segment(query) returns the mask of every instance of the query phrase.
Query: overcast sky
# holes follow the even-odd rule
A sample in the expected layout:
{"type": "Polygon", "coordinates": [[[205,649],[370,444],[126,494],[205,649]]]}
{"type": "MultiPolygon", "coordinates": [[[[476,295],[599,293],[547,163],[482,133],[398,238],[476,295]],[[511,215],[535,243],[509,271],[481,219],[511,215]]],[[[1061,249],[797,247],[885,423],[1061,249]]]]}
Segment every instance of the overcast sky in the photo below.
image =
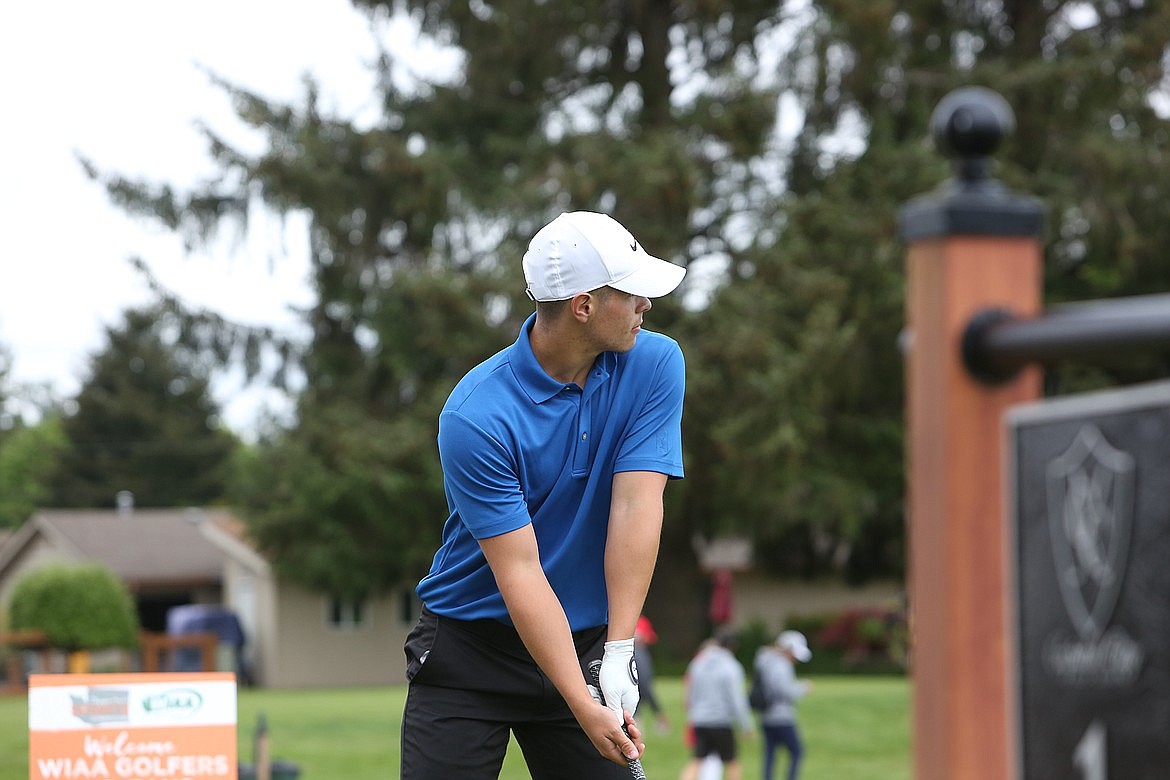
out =
{"type": "MultiPolygon", "coordinates": [[[[233,319],[293,330],[298,324],[288,307],[310,303],[302,225],[259,224],[245,239],[223,240],[208,253],[186,256],[176,235],[145,221],[130,218],[110,204],[101,188],[86,178],[75,157],[82,155],[104,170],[187,187],[215,171],[194,125],[201,120],[229,139],[256,150],[260,140],[236,120],[226,96],[212,85],[201,66],[268,97],[299,102],[306,71],[321,84],[322,105],[353,117],[376,110],[369,67],[376,49],[367,18],[344,0],[292,3],[281,0],[105,0],[56,2],[11,2],[0,7],[0,84],[5,103],[0,149],[0,219],[3,255],[0,283],[0,343],[13,352],[13,381],[51,384],[64,398],[78,391],[90,357],[105,344],[103,327],[120,324],[121,311],[153,300],[127,258],[141,256],[161,283],[193,304],[209,307],[233,319]]],[[[216,391],[233,428],[248,427],[263,398],[223,382],[216,391]]]]}
{"type": "MultiPolygon", "coordinates": [[[[377,51],[369,19],[346,0],[313,0],[302,4],[280,0],[65,0],[61,2],[8,2],[0,6],[0,93],[6,100],[0,146],[0,344],[14,354],[11,382],[22,385],[48,383],[60,399],[77,394],[91,358],[105,346],[105,328],[119,326],[124,310],[153,302],[152,296],[128,260],[141,257],[161,284],[194,306],[209,308],[236,322],[268,325],[294,334],[302,324],[291,308],[311,304],[303,222],[254,222],[248,236],[227,236],[208,249],[188,256],[176,235],[144,219],[130,217],[109,202],[102,188],[85,177],[78,154],[106,172],[187,188],[216,173],[196,126],[200,121],[248,152],[262,151],[264,140],[237,121],[226,95],[210,83],[206,70],[268,98],[301,104],[305,73],[319,83],[322,108],[350,118],[375,119],[379,110],[370,65],[377,51]]],[[[416,74],[432,78],[450,74],[458,64],[457,54],[420,43],[414,26],[404,19],[382,20],[375,34],[416,74]]],[[[244,434],[267,403],[281,405],[273,393],[242,389],[239,382],[220,380],[214,389],[229,425],[244,434]]],[[[771,50],[780,51],[791,33],[779,30],[771,50]]],[[[704,269],[692,262],[689,278],[696,283],[704,269]]],[[[792,119],[795,110],[781,102],[782,116],[792,119]]],[[[702,73],[691,73],[695,89],[703,84],[702,73]]]]}

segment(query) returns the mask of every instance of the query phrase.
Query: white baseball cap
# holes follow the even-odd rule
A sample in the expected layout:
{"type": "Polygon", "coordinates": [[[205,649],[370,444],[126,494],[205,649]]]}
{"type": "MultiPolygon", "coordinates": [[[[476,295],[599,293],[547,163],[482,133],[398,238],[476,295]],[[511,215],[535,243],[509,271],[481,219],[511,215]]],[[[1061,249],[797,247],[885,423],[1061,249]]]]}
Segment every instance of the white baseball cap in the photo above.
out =
{"type": "Polygon", "coordinates": [[[628,230],[610,216],[596,212],[578,211],[563,213],[535,234],[523,258],[523,269],[527,286],[526,293],[534,301],[566,300],[578,294],[606,286],[634,295],[653,298],[668,294],[676,288],[685,274],[686,269],[648,254],[628,230]]]}
{"type": "Polygon", "coordinates": [[[782,631],[776,641],[777,645],[791,652],[796,659],[802,662],[806,662],[810,660],[812,656],[805,637],[802,633],[792,630],[782,631]]]}

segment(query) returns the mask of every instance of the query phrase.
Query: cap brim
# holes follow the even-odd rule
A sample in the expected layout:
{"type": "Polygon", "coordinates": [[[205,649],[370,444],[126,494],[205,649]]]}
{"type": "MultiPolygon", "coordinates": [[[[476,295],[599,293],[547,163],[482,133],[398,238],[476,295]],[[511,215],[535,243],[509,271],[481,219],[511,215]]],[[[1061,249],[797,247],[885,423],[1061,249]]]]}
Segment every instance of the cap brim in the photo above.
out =
{"type": "Polygon", "coordinates": [[[637,271],[617,281],[610,282],[608,286],[628,294],[651,298],[656,298],[669,294],[680,284],[686,272],[685,268],[652,256],[647,255],[647,259],[637,271]]]}
{"type": "Polygon", "coordinates": [[[808,662],[812,656],[811,651],[806,647],[797,647],[793,649],[793,653],[796,659],[802,662],[808,662]]]}

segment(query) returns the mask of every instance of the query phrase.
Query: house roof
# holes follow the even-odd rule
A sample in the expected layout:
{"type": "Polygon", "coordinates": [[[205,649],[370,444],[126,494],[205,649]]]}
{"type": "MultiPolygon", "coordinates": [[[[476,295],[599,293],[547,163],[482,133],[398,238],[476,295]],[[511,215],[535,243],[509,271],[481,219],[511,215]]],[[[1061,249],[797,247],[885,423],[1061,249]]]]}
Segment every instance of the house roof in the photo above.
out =
{"type": "Polygon", "coordinates": [[[74,557],[101,562],[130,586],[181,582],[185,583],[218,582],[222,579],[226,551],[205,532],[208,524],[234,536],[239,523],[227,511],[195,509],[135,509],[127,511],[75,509],[51,509],[39,511],[30,518],[23,534],[14,534],[0,553],[0,559],[17,554],[12,545],[21,546],[39,532],[59,549],[74,557]]]}

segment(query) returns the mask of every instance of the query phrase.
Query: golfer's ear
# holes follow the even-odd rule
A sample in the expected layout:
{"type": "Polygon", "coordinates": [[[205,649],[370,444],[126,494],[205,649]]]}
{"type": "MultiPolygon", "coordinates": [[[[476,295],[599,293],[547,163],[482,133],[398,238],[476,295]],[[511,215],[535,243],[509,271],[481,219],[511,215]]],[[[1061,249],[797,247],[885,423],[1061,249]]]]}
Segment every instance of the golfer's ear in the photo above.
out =
{"type": "Polygon", "coordinates": [[[582,322],[586,321],[593,312],[597,303],[597,299],[592,293],[584,292],[577,295],[570,299],[568,305],[571,315],[577,320],[582,322]]]}

